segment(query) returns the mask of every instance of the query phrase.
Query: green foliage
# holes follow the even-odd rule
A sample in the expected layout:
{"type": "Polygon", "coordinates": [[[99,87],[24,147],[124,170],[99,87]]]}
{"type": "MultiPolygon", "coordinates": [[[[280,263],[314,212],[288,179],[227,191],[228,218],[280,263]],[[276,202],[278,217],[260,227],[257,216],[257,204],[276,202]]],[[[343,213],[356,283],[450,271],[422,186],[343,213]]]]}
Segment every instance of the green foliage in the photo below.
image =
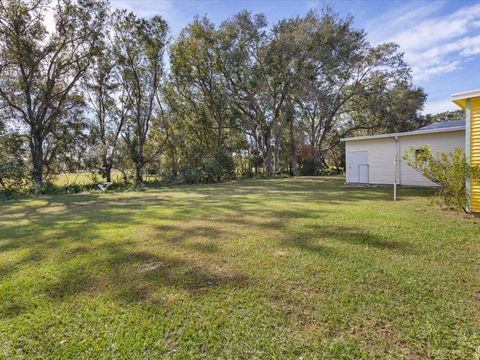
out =
{"type": "MultiPolygon", "coordinates": [[[[0,134],[0,192],[6,194],[25,192],[29,181],[30,176],[27,165],[24,160],[26,152],[23,141],[17,136],[9,134],[0,134]]],[[[0,133],[2,130],[0,127],[0,133]]]]}
{"type": "Polygon", "coordinates": [[[96,182],[88,183],[79,183],[65,184],[61,185],[57,184],[54,181],[48,180],[43,183],[42,189],[42,194],[54,195],[64,194],[89,193],[117,192],[137,190],[141,190],[133,183],[119,183],[117,182],[111,183],[105,191],[101,190],[96,182]]]}
{"type": "Polygon", "coordinates": [[[313,176],[317,175],[324,176],[328,176],[342,174],[344,170],[335,166],[331,166],[318,170],[316,165],[314,159],[310,159],[306,158],[301,161],[299,168],[299,174],[303,176],[313,176]]]}
{"type": "Polygon", "coordinates": [[[234,179],[235,175],[235,163],[232,156],[224,152],[217,152],[211,156],[202,159],[197,165],[183,167],[180,171],[180,178],[183,183],[209,183],[220,182],[234,179]]]}
{"type": "Polygon", "coordinates": [[[332,166],[328,166],[330,167],[325,168],[320,171],[320,175],[323,176],[329,176],[342,174],[344,171],[344,169],[340,167],[332,166]]]}
{"type": "Polygon", "coordinates": [[[387,130],[407,127],[409,119],[416,118],[425,100],[425,94],[421,88],[414,87],[411,83],[411,72],[404,60],[399,46],[390,42],[373,46],[366,40],[367,34],[355,27],[351,16],[342,17],[327,8],[320,14],[313,12],[308,13],[301,22],[299,39],[304,49],[309,49],[306,56],[308,61],[301,62],[299,70],[301,85],[293,95],[298,108],[298,127],[305,138],[302,144],[311,146],[315,152],[311,158],[315,163],[315,174],[319,174],[320,170],[325,167],[327,158],[336,158],[336,154],[340,153],[339,139],[359,131],[383,132],[387,130]]]}
{"type": "Polygon", "coordinates": [[[80,1],[60,0],[50,7],[50,1],[42,0],[1,1],[0,11],[0,110],[9,113],[6,117],[22,136],[28,138],[30,146],[30,159],[36,194],[40,190],[44,176],[56,158],[56,151],[69,141],[64,135],[68,135],[69,131],[64,131],[65,122],[72,119],[68,116],[72,110],[72,103],[77,103],[76,85],[88,69],[91,60],[97,50],[96,46],[105,20],[107,9],[106,1],[84,0],[80,1]],[[50,12],[55,24],[53,32],[47,31],[45,17],[50,12]]]}
{"type": "Polygon", "coordinates": [[[160,92],[164,71],[164,54],[167,46],[168,26],[165,20],[159,16],[154,16],[148,19],[139,17],[132,12],[124,10],[118,10],[114,13],[113,38],[114,43],[113,51],[117,64],[122,90],[126,95],[126,107],[127,111],[125,128],[123,132],[123,138],[127,152],[123,155],[129,157],[135,167],[135,181],[138,186],[143,182],[143,175],[144,167],[151,162],[163,150],[162,145],[154,142],[148,143],[153,127],[157,126],[156,132],[160,131],[160,122],[155,122],[155,118],[163,116],[160,101],[160,92]]]}
{"type": "MultiPolygon", "coordinates": [[[[341,167],[344,156],[339,141],[341,137],[357,132],[399,131],[412,127],[425,100],[423,89],[412,86],[411,73],[397,45],[388,43],[372,46],[367,40],[367,33],[356,27],[352,16],[341,16],[327,7],[321,12],[312,11],[301,17],[286,18],[270,25],[264,15],[241,11],[218,25],[206,17],[197,17],[171,40],[166,21],[160,16],[144,17],[127,10],[110,11],[107,0],[55,0],[55,6],[48,0],[15,0],[0,6],[0,80],[0,115],[17,134],[28,138],[30,155],[24,157],[38,192],[44,179],[61,172],[99,172],[108,180],[112,171],[121,171],[125,184],[149,182],[142,176],[150,174],[169,182],[219,182],[237,176],[277,176],[284,174],[318,175],[330,166],[341,167]],[[48,32],[43,19],[48,12],[53,12],[55,30],[48,32]],[[228,154],[235,155],[235,169],[228,154]],[[168,57],[171,66],[163,66],[168,57]]],[[[44,191],[55,191],[46,183],[44,191]]]]}
{"type": "Polygon", "coordinates": [[[438,193],[440,199],[443,204],[452,209],[467,211],[466,182],[468,177],[472,181],[476,181],[480,180],[480,167],[472,167],[468,165],[465,155],[461,149],[456,148],[453,153],[442,153],[435,155],[432,153],[431,149],[428,145],[420,148],[412,147],[409,152],[404,153],[403,159],[408,161],[409,166],[417,170],[424,176],[436,184],[440,185],[440,189],[438,193]]]}
{"type": "Polygon", "coordinates": [[[465,114],[464,110],[459,109],[459,110],[450,111],[446,111],[441,113],[435,114],[434,115],[430,114],[425,115],[425,120],[426,124],[437,122],[453,120],[458,120],[463,119],[465,118],[465,114]]]}
{"type": "Polygon", "coordinates": [[[24,165],[23,164],[19,165],[17,161],[11,156],[7,153],[0,153],[0,192],[12,193],[17,192],[22,192],[29,181],[29,175],[24,165]]]}
{"type": "Polygon", "coordinates": [[[311,176],[316,175],[316,165],[314,159],[309,158],[305,158],[300,162],[299,167],[299,174],[303,176],[311,176]]]}

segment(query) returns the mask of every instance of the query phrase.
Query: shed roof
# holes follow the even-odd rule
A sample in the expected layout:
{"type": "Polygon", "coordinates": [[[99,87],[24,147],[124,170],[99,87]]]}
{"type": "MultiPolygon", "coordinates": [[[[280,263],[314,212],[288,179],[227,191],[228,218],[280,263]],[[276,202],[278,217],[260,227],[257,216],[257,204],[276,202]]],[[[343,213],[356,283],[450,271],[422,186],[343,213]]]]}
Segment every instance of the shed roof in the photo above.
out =
{"type": "Polygon", "coordinates": [[[465,127],[466,124],[465,119],[461,119],[457,120],[453,120],[438,122],[436,122],[420,128],[414,131],[421,131],[433,129],[442,129],[461,126],[465,127]]]}
{"type": "Polygon", "coordinates": [[[349,141],[364,140],[382,138],[386,138],[406,136],[423,135],[425,134],[436,133],[465,130],[465,120],[454,120],[452,121],[446,121],[434,123],[423,127],[413,131],[407,132],[393,133],[377,135],[365,136],[354,137],[344,138],[340,140],[343,142],[349,141]]]}

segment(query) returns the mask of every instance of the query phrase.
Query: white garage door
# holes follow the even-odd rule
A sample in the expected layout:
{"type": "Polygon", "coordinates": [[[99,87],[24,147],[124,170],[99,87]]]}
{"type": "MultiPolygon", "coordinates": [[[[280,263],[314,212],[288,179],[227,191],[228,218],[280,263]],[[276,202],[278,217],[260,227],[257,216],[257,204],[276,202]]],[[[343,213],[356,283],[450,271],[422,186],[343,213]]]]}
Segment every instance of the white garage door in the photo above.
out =
{"type": "Polygon", "coordinates": [[[353,152],[348,152],[348,165],[347,181],[350,183],[369,183],[369,176],[368,151],[355,151],[353,152]]]}

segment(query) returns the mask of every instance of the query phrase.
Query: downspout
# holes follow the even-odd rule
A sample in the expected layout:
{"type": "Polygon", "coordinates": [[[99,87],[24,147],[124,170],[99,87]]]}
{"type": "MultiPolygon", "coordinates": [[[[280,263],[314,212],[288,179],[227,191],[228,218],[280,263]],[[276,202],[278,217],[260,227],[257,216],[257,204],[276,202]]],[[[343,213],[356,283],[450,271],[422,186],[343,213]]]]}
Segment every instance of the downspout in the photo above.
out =
{"type": "Polygon", "coordinates": [[[398,136],[395,137],[396,145],[396,162],[397,166],[396,167],[397,177],[397,181],[398,185],[401,185],[401,173],[400,169],[401,163],[401,155],[400,140],[398,136]]]}
{"type": "Polygon", "coordinates": [[[400,151],[399,140],[398,136],[395,136],[394,139],[396,143],[396,148],[394,160],[394,202],[396,201],[397,195],[397,184],[399,181],[399,153],[400,151]]]}

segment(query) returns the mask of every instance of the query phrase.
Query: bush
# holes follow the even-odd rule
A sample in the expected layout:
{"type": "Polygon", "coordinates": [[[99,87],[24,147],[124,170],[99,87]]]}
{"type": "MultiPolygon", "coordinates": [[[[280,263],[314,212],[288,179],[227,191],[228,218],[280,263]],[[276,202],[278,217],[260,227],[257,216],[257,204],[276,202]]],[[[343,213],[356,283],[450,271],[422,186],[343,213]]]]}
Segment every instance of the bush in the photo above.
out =
{"type": "Polygon", "coordinates": [[[317,172],[314,160],[312,159],[303,159],[299,167],[299,174],[302,176],[313,176],[318,175],[322,176],[337,175],[343,173],[343,168],[338,168],[335,166],[331,166],[322,169],[317,172]]]}
{"type": "Polygon", "coordinates": [[[235,164],[231,155],[223,152],[216,152],[214,155],[201,160],[199,164],[190,166],[187,166],[180,169],[180,180],[185,183],[207,183],[220,182],[230,180],[235,177],[235,164]]]}
{"type": "Polygon", "coordinates": [[[320,170],[320,175],[322,176],[326,176],[337,175],[343,173],[343,168],[339,167],[338,168],[334,166],[329,166],[331,167],[325,168],[320,170]]]}
{"type": "Polygon", "coordinates": [[[472,181],[476,181],[480,180],[480,167],[470,167],[467,163],[465,155],[461,149],[456,148],[453,153],[440,153],[436,158],[432,153],[429,145],[417,149],[412,147],[409,152],[404,153],[403,159],[408,161],[408,164],[434,183],[440,185],[440,189],[438,195],[441,202],[450,209],[467,211],[466,182],[468,177],[472,181]]]}
{"type": "Polygon", "coordinates": [[[315,163],[313,159],[304,159],[300,162],[299,167],[299,174],[302,176],[311,176],[316,175],[316,168],[315,163]]]}
{"type": "Polygon", "coordinates": [[[22,141],[17,137],[5,135],[0,135],[0,192],[1,192],[7,195],[15,193],[23,193],[27,191],[30,182],[29,177],[29,172],[24,161],[25,152],[22,146],[22,141]]]}

